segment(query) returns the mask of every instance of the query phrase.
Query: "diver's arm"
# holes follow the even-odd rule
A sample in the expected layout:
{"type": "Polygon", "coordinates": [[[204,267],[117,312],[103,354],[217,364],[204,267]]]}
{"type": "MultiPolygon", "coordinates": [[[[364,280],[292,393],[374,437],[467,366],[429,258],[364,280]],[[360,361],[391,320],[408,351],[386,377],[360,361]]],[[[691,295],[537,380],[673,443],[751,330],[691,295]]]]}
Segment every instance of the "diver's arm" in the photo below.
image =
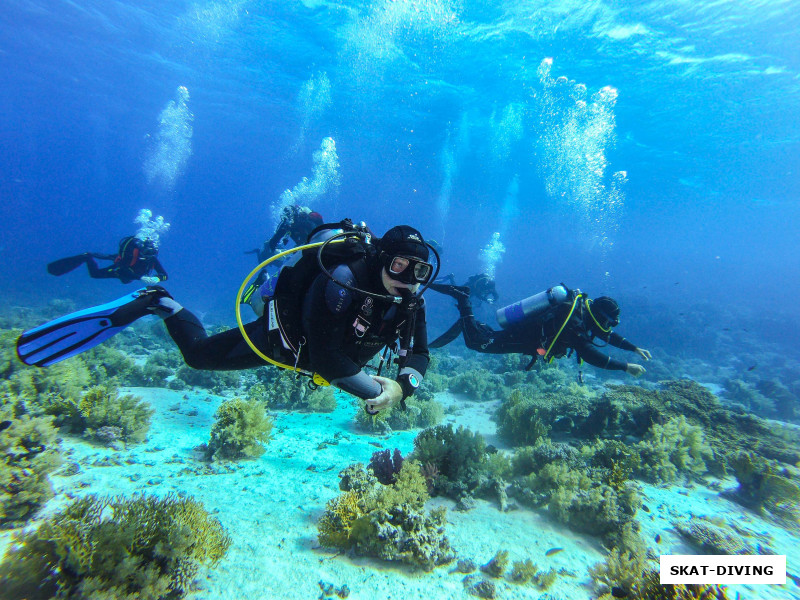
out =
{"type": "Polygon", "coordinates": [[[168,279],[168,275],[164,268],[161,264],[158,258],[153,258],[153,263],[152,268],[157,274],[159,280],[163,282],[168,279]]]}
{"type": "Polygon", "coordinates": [[[605,339],[611,345],[620,349],[628,351],[636,351],[637,347],[625,338],[616,333],[611,330],[605,339]]]}
{"type": "MultiPolygon", "coordinates": [[[[352,326],[351,312],[348,310],[352,301],[351,293],[329,280],[323,273],[314,280],[304,301],[303,314],[303,324],[308,343],[307,348],[311,368],[334,386],[363,399],[375,398],[381,394],[382,387],[354,361],[344,353],[344,341],[352,326]]],[[[336,279],[351,284],[355,283],[351,272],[347,267],[341,266],[336,268],[333,274],[336,279]]]]}
{"type": "Polygon", "coordinates": [[[290,227],[289,223],[286,219],[282,219],[275,232],[272,236],[267,243],[267,245],[271,253],[274,253],[276,249],[278,244],[288,231],[290,227]]]}
{"type": "Polygon", "coordinates": [[[637,346],[621,336],[611,331],[607,339],[608,343],[614,346],[627,351],[635,352],[646,360],[651,360],[651,353],[647,350],[637,346]]]}
{"type": "Polygon", "coordinates": [[[586,341],[578,347],[574,347],[580,359],[587,363],[596,367],[608,370],[616,370],[627,371],[628,363],[617,360],[597,350],[590,342],[586,341]]]}

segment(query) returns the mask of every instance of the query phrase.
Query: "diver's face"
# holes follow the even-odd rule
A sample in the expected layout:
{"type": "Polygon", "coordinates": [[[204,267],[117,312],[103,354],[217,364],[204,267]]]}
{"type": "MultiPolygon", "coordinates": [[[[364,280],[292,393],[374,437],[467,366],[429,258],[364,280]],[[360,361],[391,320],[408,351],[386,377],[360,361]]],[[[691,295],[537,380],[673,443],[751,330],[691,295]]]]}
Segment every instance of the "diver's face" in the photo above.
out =
{"type": "Polygon", "coordinates": [[[405,289],[409,290],[413,293],[416,293],[420,286],[420,284],[408,284],[397,281],[389,277],[388,273],[385,267],[381,270],[381,278],[384,287],[389,294],[393,296],[400,296],[400,290],[405,289]]]}

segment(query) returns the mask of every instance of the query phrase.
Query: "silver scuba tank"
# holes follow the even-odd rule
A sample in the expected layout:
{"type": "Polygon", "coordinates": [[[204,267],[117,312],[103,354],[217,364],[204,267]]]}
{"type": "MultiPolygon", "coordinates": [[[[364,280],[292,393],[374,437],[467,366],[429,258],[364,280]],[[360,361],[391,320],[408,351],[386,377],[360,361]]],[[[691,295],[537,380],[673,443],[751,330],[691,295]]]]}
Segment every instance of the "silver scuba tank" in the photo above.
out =
{"type": "Polygon", "coordinates": [[[496,312],[496,317],[500,326],[505,329],[530,317],[541,313],[550,307],[565,301],[568,297],[568,290],[562,285],[557,285],[534,295],[499,309],[496,312]]]}

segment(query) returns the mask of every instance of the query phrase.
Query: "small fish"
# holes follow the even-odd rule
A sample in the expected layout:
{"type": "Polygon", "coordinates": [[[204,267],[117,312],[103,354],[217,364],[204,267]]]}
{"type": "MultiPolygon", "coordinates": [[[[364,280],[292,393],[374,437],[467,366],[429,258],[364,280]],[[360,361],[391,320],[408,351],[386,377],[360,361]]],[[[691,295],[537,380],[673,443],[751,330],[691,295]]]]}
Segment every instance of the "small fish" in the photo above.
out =
{"type": "Polygon", "coordinates": [[[790,578],[795,584],[795,585],[800,586],[800,578],[796,575],[786,572],[786,576],[790,578]]]}
{"type": "Polygon", "coordinates": [[[680,282],[675,282],[674,285],[679,285],[680,282]]]}
{"type": "Polygon", "coordinates": [[[619,587],[613,587],[611,591],[611,595],[616,598],[625,598],[629,595],[628,594],[625,590],[619,587]]]}
{"type": "Polygon", "coordinates": [[[727,327],[723,328],[723,331],[731,331],[731,329],[732,328],[727,327]]]}
{"type": "Polygon", "coordinates": [[[370,441],[369,444],[379,448],[383,448],[382,444],[378,442],[374,442],[370,441]]]}
{"type": "Polygon", "coordinates": [[[656,543],[660,543],[661,538],[660,535],[661,534],[656,534],[654,539],[656,543]]]}
{"type": "Polygon", "coordinates": [[[0,422],[0,432],[6,430],[4,429],[8,429],[12,424],[12,421],[8,420],[0,422]]]}
{"type": "Polygon", "coordinates": [[[747,368],[748,373],[749,372],[755,370],[757,366],[757,364],[753,364],[753,365],[747,368]]]}
{"type": "Polygon", "coordinates": [[[650,512],[650,510],[648,506],[644,504],[642,504],[641,507],[644,512],[650,512]]]}
{"type": "Polygon", "coordinates": [[[556,554],[562,551],[564,549],[560,547],[555,547],[546,551],[545,556],[548,557],[556,554]]]}

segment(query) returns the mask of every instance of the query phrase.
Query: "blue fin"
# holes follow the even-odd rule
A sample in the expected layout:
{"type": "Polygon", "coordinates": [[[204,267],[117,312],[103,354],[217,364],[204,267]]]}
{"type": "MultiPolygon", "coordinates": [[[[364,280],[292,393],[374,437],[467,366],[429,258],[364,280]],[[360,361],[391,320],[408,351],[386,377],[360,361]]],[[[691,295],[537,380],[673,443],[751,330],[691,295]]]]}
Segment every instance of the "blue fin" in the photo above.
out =
{"type": "Polygon", "coordinates": [[[21,361],[29,365],[45,367],[83,352],[101,343],[116,334],[139,318],[152,313],[148,310],[160,297],[168,295],[163,288],[153,286],[148,288],[142,288],[108,303],[69,314],[22,333],[17,340],[17,353],[21,361]]]}

